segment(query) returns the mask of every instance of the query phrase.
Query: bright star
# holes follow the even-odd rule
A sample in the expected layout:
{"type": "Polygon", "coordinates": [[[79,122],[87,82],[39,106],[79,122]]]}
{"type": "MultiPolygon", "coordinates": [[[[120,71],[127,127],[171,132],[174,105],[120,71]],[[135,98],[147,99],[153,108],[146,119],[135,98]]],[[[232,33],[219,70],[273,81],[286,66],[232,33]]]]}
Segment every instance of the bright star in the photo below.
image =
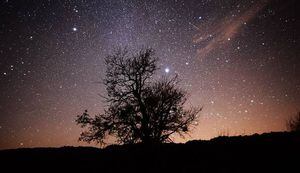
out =
{"type": "Polygon", "coordinates": [[[170,69],[169,68],[165,68],[165,72],[168,73],[170,72],[170,69]]]}
{"type": "Polygon", "coordinates": [[[77,28],[75,27],[72,28],[73,31],[77,31],[77,28]]]}

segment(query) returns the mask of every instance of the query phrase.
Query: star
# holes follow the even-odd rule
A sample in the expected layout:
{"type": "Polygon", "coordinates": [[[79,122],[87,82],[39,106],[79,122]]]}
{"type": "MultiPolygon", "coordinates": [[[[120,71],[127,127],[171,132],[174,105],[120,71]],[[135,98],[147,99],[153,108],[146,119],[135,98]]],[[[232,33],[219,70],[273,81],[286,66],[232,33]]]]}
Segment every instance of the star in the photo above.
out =
{"type": "Polygon", "coordinates": [[[78,28],[74,27],[72,29],[74,32],[78,30],[76,29],[78,28]]]}
{"type": "Polygon", "coordinates": [[[171,70],[167,67],[167,69],[166,67],[164,71],[166,72],[164,73],[169,73],[170,71],[171,70]]]}

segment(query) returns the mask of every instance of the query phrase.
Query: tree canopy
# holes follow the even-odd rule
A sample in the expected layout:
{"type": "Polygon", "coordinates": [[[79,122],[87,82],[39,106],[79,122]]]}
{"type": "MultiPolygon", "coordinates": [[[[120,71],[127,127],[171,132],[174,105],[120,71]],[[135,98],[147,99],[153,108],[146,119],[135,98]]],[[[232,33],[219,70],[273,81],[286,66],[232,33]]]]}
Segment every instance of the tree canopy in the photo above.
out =
{"type": "Polygon", "coordinates": [[[83,114],[77,116],[76,122],[87,130],[81,133],[80,140],[88,142],[94,141],[103,144],[107,136],[115,136],[119,143],[125,143],[125,144],[142,142],[147,144],[167,142],[171,141],[170,135],[176,133],[183,135],[189,131],[191,126],[197,119],[198,112],[203,108],[193,107],[186,109],[185,104],[187,97],[187,92],[177,86],[178,81],[177,77],[170,78],[164,77],[155,79],[154,75],[158,68],[157,64],[158,60],[154,53],[154,49],[143,49],[135,54],[131,54],[125,49],[120,49],[105,58],[106,74],[103,82],[106,87],[107,93],[105,100],[107,104],[104,113],[91,117],[85,109],[83,114]]]}

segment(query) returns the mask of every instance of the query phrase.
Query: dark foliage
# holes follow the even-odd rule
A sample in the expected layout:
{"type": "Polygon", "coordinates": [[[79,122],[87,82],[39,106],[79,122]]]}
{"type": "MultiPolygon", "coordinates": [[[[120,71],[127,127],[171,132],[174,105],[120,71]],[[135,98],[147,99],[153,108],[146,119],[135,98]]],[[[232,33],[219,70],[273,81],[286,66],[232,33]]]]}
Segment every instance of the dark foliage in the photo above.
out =
{"type": "Polygon", "coordinates": [[[284,132],[281,133],[272,133],[260,135],[231,137],[221,137],[208,141],[191,141],[184,144],[162,144],[150,145],[134,144],[120,146],[118,145],[110,146],[103,149],[79,147],[47,148],[24,149],[8,150],[0,151],[1,172],[106,172],[141,172],[146,173],[161,172],[184,173],[188,172],[209,173],[222,173],[226,172],[230,173],[277,172],[297,172],[299,169],[299,161],[296,157],[300,155],[300,134],[297,132],[288,133],[284,132]]]}
{"type": "Polygon", "coordinates": [[[294,117],[293,117],[289,120],[287,122],[287,128],[291,131],[298,131],[299,133],[300,129],[300,112],[298,112],[298,114],[294,117]]]}
{"type": "Polygon", "coordinates": [[[197,115],[201,108],[184,109],[184,104],[186,100],[186,92],[176,86],[177,82],[177,78],[155,80],[153,76],[157,68],[157,60],[152,49],[143,49],[137,54],[131,55],[125,50],[119,50],[105,59],[106,68],[106,75],[104,81],[107,92],[105,99],[108,104],[108,107],[103,114],[91,117],[86,110],[82,115],[78,116],[76,122],[83,127],[87,127],[87,131],[82,133],[80,139],[87,142],[95,141],[102,144],[107,136],[113,136],[117,137],[119,143],[131,144],[140,142],[148,144],[167,142],[171,141],[170,136],[175,133],[182,135],[188,132],[191,124],[196,121],[197,115]]]}

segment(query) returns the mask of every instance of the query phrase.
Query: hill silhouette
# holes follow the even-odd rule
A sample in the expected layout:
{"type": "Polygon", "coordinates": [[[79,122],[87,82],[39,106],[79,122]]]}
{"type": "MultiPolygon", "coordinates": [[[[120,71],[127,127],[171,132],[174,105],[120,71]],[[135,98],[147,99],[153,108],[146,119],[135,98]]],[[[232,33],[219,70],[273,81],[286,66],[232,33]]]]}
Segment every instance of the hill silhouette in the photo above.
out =
{"type": "Polygon", "coordinates": [[[273,133],[267,133],[259,135],[228,137],[218,137],[208,141],[196,140],[188,142],[184,144],[174,144],[172,143],[148,146],[140,144],[130,145],[114,145],[101,149],[90,147],[77,147],[45,148],[18,149],[4,150],[0,151],[1,173],[4,169],[13,172],[19,171],[26,172],[60,172],[64,171],[71,172],[206,172],[210,173],[221,172],[297,172],[300,152],[300,132],[275,132],[273,133]]]}

